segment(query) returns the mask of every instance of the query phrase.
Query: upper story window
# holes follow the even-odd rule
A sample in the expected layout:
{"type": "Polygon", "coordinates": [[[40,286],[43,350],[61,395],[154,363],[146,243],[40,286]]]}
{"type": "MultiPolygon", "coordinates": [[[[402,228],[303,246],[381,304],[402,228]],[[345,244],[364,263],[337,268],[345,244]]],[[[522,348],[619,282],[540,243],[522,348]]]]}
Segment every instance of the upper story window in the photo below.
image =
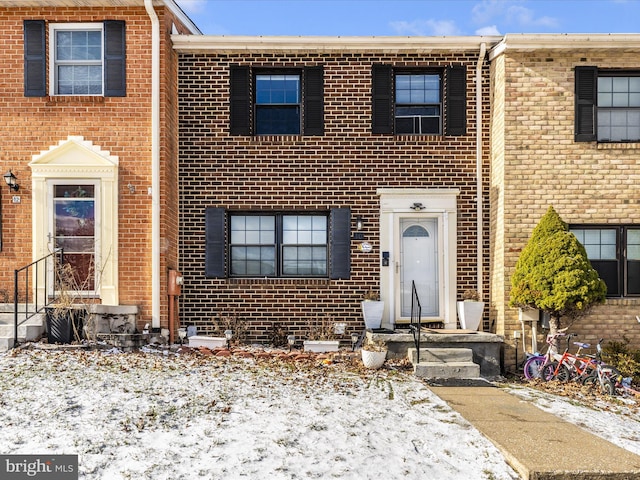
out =
{"type": "Polygon", "coordinates": [[[409,134],[448,135],[466,135],[466,66],[451,66],[437,70],[413,69],[396,69],[388,65],[373,65],[372,70],[372,132],[383,134],[409,134]]]}
{"type": "Polygon", "coordinates": [[[108,21],[87,24],[67,23],[49,24],[49,48],[47,49],[46,21],[40,20],[26,20],[24,24],[24,74],[25,82],[24,95],[30,97],[41,97],[47,95],[47,79],[49,87],[49,95],[98,95],[108,97],[126,96],[126,48],[125,25],[123,21],[108,21]]]}
{"type": "Polygon", "coordinates": [[[266,134],[299,134],[301,126],[301,79],[299,74],[258,74],[255,78],[256,101],[255,106],[255,131],[257,135],[266,134]]]}
{"type": "Polygon", "coordinates": [[[585,248],[588,257],[593,267],[605,282],[607,286],[607,297],[616,297],[640,296],[640,226],[634,225],[589,225],[587,226],[572,226],[570,230],[585,248]]]}
{"type": "Polygon", "coordinates": [[[575,114],[575,141],[620,142],[640,142],[640,72],[600,70],[596,67],[575,67],[575,93],[576,97],[575,114]]]}
{"type": "Polygon", "coordinates": [[[403,74],[399,73],[395,77],[395,132],[399,134],[441,134],[441,79],[439,73],[423,74],[403,74]]]}
{"type": "Polygon", "coordinates": [[[309,67],[291,70],[256,69],[252,70],[249,66],[231,66],[230,71],[230,134],[235,135],[318,135],[324,134],[323,66],[309,67]]]}
{"type": "Polygon", "coordinates": [[[52,24],[50,38],[52,38],[51,47],[53,90],[55,95],[103,95],[103,33],[101,24],[89,25],[80,24],[58,25],[52,24]]]}

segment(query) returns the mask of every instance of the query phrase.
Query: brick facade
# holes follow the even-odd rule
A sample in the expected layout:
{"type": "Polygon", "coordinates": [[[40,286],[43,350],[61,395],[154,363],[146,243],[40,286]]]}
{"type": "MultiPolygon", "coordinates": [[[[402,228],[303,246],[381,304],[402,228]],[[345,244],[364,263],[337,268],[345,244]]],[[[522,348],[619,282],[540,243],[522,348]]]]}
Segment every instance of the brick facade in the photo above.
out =
{"type": "MultiPolygon", "coordinates": [[[[140,307],[140,325],[151,320],[151,197],[148,193],[151,183],[151,47],[151,21],[144,7],[67,7],[33,8],[12,6],[0,9],[0,42],[3,46],[0,56],[3,72],[0,81],[0,166],[3,173],[11,169],[18,179],[20,190],[15,193],[2,188],[2,251],[0,255],[0,296],[12,302],[13,288],[13,270],[33,261],[32,238],[31,170],[28,165],[34,155],[38,154],[70,136],[80,136],[119,159],[119,236],[118,240],[120,304],[134,304],[140,307]],[[72,22],[101,22],[105,20],[123,20],[126,27],[126,97],[101,97],[66,96],[24,97],[24,90],[23,20],[45,20],[46,24],[72,22]],[[11,203],[12,195],[20,195],[20,203],[11,203]]],[[[167,268],[175,268],[177,261],[177,171],[175,165],[177,144],[176,63],[169,36],[174,26],[186,34],[186,29],[170,11],[158,7],[157,12],[161,24],[160,74],[163,85],[161,92],[161,200],[163,249],[161,253],[162,289],[166,293],[164,276],[167,268]]],[[[167,296],[162,292],[162,326],[167,326],[167,296]]]]}
{"type": "MultiPolygon", "coordinates": [[[[496,320],[497,332],[511,339],[513,330],[520,328],[517,310],[508,307],[510,278],[521,250],[528,240],[533,229],[551,204],[568,224],[640,224],[640,214],[638,190],[640,143],[613,143],[579,142],[574,141],[575,121],[574,67],[587,65],[608,69],[638,69],[640,54],[628,45],[619,44],[608,49],[576,49],[521,51],[515,46],[492,60],[493,109],[492,114],[492,186],[491,191],[492,315],[496,320]]],[[[634,317],[640,313],[640,297],[608,298],[606,304],[598,307],[589,315],[572,325],[570,330],[580,335],[580,340],[594,344],[603,337],[607,340],[621,340],[624,335],[636,348],[640,346],[640,326],[634,317]]],[[[506,364],[512,364],[513,352],[512,347],[506,357],[506,364]]]]}
{"type": "MultiPolygon", "coordinates": [[[[474,72],[479,50],[419,54],[414,52],[374,53],[369,50],[323,53],[319,45],[317,50],[292,53],[282,50],[265,53],[235,52],[179,53],[180,165],[181,184],[180,193],[180,268],[186,279],[180,320],[210,333],[212,316],[234,314],[250,323],[250,341],[268,341],[272,330],[281,327],[288,333],[303,335],[308,321],[326,314],[348,323],[348,331],[360,330],[363,325],[359,303],[365,290],[380,288],[379,205],[378,188],[458,188],[458,291],[476,286],[475,158],[475,95],[474,72]],[[365,239],[374,246],[372,254],[358,252],[356,240],[351,242],[351,277],[347,280],[311,279],[208,279],[204,277],[205,207],[223,207],[232,211],[325,210],[335,207],[350,207],[352,217],[363,216],[365,239]],[[371,70],[373,64],[387,64],[397,67],[444,67],[453,64],[467,66],[467,134],[462,136],[381,135],[371,134],[371,70]],[[324,66],[324,136],[233,136],[229,134],[229,71],[231,65],[247,65],[254,68],[324,66]]],[[[489,68],[486,62],[483,69],[483,91],[484,195],[488,197],[489,68]]],[[[483,221],[488,229],[489,213],[486,207],[483,221]]],[[[484,269],[489,272],[488,252],[486,248],[484,269]]]]}

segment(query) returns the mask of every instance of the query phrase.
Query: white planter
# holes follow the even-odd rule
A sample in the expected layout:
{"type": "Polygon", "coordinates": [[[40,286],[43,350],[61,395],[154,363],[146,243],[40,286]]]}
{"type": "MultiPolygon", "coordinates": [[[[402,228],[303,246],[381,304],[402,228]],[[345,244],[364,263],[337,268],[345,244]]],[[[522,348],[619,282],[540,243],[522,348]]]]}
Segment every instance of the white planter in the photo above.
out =
{"type": "Polygon", "coordinates": [[[227,346],[227,342],[225,337],[219,337],[197,336],[190,336],[189,339],[189,347],[197,348],[198,347],[205,347],[213,349],[227,346]]]}
{"type": "Polygon", "coordinates": [[[361,350],[362,360],[365,367],[371,369],[378,369],[385,363],[387,351],[381,351],[383,352],[365,350],[361,350]]]}
{"type": "Polygon", "coordinates": [[[319,353],[339,351],[339,340],[305,340],[304,343],[304,351],[319,353]]]}
{"type": "Polygon", "coordinates": [[[484,306],[484,302],[472,301],[459,301],[457,304],[457,311],[460,324],[462,329],[476,331],[479,327],[482,319],[484,306]]]}
{"type": "Polygon", "coordinates": [[[384,307],[384,301],[369,300],[365,300],[361,302],[361,306],[366,328],[371,329],[376,329],[381,327],[381,325],[384,307]]]}

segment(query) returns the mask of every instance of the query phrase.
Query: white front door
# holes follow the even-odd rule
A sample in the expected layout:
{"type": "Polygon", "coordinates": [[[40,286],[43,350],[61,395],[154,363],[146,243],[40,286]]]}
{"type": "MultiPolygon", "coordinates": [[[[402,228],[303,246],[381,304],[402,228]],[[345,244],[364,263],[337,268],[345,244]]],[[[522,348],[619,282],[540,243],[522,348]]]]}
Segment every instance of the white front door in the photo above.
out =
{"type": "Polygon", "coordinates": [[[407,318],[411,316],[412,298],[412,285],[415,284],[416,289],[421,308],[421,317],[440,317],[440,289],[438,255],[438,223],[437,218],[402,217],[399,220],[399,246],[400,250],[398,272],[399,298],[397,303],[399,310],[399,318],[407,318]]]}

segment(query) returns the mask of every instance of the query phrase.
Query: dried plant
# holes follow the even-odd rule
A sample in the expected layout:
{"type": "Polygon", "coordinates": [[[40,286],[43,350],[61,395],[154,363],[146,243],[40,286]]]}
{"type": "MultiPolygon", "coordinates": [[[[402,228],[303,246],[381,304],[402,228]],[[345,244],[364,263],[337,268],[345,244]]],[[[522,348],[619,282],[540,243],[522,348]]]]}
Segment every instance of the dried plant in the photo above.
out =
{"type": "Polygon", "coordinates": [[[479,301],[480,297],[478,291],[473,289],[469,289],[464,291],[462,296],[463,300],[468,301],[479,301]]]}
{"type": "Polygon", "coordinates": [[[368,301],[379,301],[380,297],[379,293],[377,291],[370,289],[363,295],[363,300],[368,301]]]}
{"type": "Polygon", "coordinates": [[[283,327],[274,321],[271,326],[270,335],[269,333],[270,344],[274,347],[288,347],[287,333],[283,327]]]}
{"type": "Polygon", "coordinates": [[[318,317],[313,321],[309,323],[306,335],[307,340],[333,340],[337,338],[337,335],[335,331],[335,324],[332,317],[329,315],[325,315],[321,317],[318,317]]]}
{"type": "Polygon", "coordinates": [[[386,352],[388,349],[386,344],[380,340],[374,340],[367,336],[366,335],[362,348],[364,350],[376,352],[386,352]]]}
{"type": "Polygon", "coordinates": [[[225,337],[225,331],[230,329],[233,333],[233,338],[232,343],[237,344],[243,344],[247,343],[248,335],[248,329],[246,320],[242,319],[235,312],[230,314],[224,314],[220,313],[211,317],[211,321],[213,325],[213,334],[221,337],[225,337]]]}

